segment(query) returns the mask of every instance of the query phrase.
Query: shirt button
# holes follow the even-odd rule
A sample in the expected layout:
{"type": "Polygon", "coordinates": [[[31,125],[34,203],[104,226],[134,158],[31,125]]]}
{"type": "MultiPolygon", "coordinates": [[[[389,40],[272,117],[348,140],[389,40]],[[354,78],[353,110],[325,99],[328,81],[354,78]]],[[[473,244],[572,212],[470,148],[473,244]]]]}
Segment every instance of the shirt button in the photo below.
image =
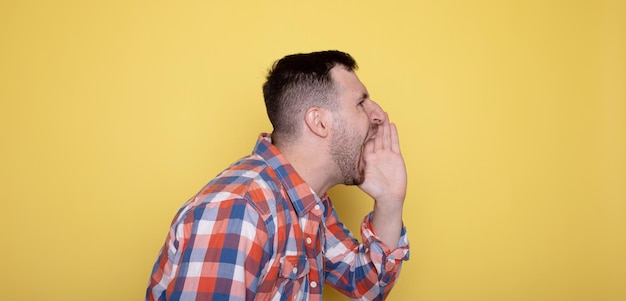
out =
{"type": "Polygon", "coordinates": [[[310,285],[312,288],[316,288],[317,287],[317,283],[314,281],[310,283],[310,285]]]}
{"type": "Polygon", "coordinates": [[[317,203],[314,207],[314,209],[319,210],[320,210],[320,207],[317,203]]]}
{"type": "Polygon", "coordinates": [[[297,274],[298,270],[297,267],[294,267],[292,271],[294,273],[292,274],[297,274]]]}
{"type": "Polygon", "coordinates": [[[312,239],[309,237],[306,238],[306,243],[309,244],[313,243],[312,242],[312,239]]]}

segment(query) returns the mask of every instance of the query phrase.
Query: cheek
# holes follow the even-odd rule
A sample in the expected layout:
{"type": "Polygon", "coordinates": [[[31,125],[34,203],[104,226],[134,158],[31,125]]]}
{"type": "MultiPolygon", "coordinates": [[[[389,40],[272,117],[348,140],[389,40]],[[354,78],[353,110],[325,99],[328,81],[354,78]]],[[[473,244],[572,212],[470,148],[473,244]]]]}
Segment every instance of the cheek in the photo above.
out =
{"type": "Polygon", "coordinates": [[[369,130],[370,123],[370,119],[368,115],[364,110],[361,115],[360,113],[359,119],[359,123],[360,125],[368,128],[369,130]]]}

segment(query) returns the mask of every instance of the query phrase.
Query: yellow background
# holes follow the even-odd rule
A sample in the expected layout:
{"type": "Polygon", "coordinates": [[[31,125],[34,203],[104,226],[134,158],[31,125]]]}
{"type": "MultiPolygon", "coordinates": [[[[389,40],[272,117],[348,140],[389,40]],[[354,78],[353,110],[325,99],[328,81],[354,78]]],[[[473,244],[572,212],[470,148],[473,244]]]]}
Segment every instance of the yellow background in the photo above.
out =
{"type": "MultiPolygon", "coordinates": [[[[273,61],[289,53],[339,48],[352,54],[361,65],[358,75],[399,127],[410,180],[405,216],[412,248],[411,258],[389,300],[568,300],[626,300],[626,5],[624,1],[469,1],[453,0],[425,1],[2,1],[0,5],[0,152],[1,208],[0,289],[3,300],[141,300],[155,259],[176,209],[210,179],[234,160],[250,152],[259,132],[271,130],[265,115],[261,92],[264,75],[273,61]]],[[[373,202],[355,189],[337,188],[330,191],[341,215],[354,231],[373,202]]],[[[344,300],[327,291],[325,300],[344,300]]]]}

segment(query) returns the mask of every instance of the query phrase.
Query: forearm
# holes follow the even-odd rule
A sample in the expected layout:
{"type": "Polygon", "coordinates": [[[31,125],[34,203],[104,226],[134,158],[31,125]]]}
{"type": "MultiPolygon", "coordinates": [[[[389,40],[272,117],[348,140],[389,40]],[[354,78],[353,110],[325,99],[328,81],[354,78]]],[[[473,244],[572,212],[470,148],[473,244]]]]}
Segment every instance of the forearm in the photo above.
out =
{"type": "Polygon", "coordinates": [[[362,244],[358,243],[341,224],[337,222],[335,214],[329,216],[326,225],[326,260],[326,279],[329,284],[351,298],[367,300],[382,300],[389,292],[397,279],[403,261],[408,259],[408,241],[403,226],[399,226],[395,245],[390,249],[374,231],[373,220],[373,213],[364,218],[361,228],[362,244]]]}
{"type": "Polygon", "coordinates": [[[403,225],[402,216],[402,204],[397,205],[379,204],[381,203],[376,201],[372,215],[372,225],[376,236],[391,250],[397,248],[401,235],[403,225]]]}

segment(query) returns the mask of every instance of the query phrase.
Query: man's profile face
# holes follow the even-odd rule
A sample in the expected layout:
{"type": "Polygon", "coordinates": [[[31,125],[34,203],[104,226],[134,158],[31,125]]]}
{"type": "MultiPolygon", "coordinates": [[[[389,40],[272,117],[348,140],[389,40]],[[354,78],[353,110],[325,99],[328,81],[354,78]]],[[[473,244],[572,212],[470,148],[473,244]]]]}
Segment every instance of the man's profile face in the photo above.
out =
{"type": "Polygon", "coordinates": [[[331,75],[335,83],[337,94],[337,111],[333,113],[334,120],[332,129],[331,146],[331,155],[342,175],[344,185],[357,185],[363,182],[363,175],[365,164],[362,155],[363,146],[375,135],[378,124],[384,120],[385,115],[381,107],[370,98],[366,88],[354,72],[349,71],[341,66],[335,66],[331,71],[331,75]]]}

